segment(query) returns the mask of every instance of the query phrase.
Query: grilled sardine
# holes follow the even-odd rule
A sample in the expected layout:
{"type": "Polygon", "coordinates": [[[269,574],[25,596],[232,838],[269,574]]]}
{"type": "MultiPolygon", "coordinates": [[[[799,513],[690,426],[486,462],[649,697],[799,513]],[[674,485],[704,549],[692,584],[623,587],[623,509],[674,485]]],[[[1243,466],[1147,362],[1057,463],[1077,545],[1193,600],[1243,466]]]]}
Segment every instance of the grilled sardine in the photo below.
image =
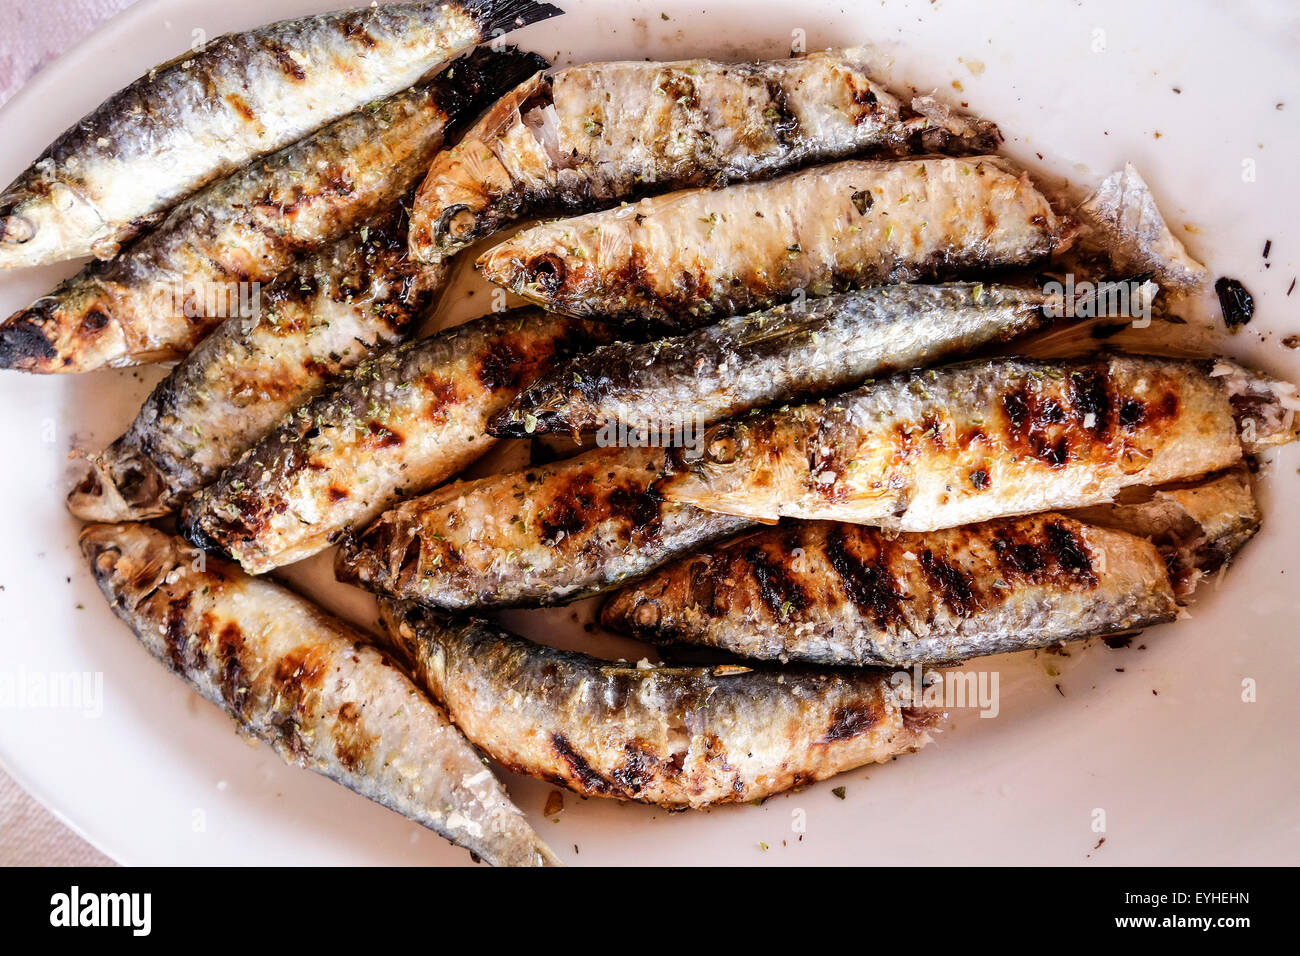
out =
{"type": "Polygon", "coordinates": [[[402,498],[424,493],[476,460],[496,442],[484,432],[487,420],[508,403],[531,378],[574,350],[603,340],[601,327],[580,320],[527,310],[488,316],[419,341],[398,346],[358,365],[337,385],[306,403],[246,452],[213,483],[188,501],[182,513],[181,532],[198,546],[234,557],[248,572],[261,573],[321,551],[350,527],[363,526],[402,498]]]}
{"type": "Polygon", "coordinates": [[[114,611],[157,659],[232,717],[242,732],[267,742],[285,762],[315,771],[427,827],[495,865],[552,865],[558,862],[441,707],[429,702],[387,655],[369,646],[370,638],[275,583],[250,578],[232,566],[201,555],[178,540],[140,523],[85,527],[79,542],[98,584],[114,611]]]}
{"type": "Polygon", "coordinates": [[[110,258],[121,244],[188,194],[366,104],[401,90],[459,51],[521,25],[559,14],[558,8],[526,0],[395,3],[277,22],[243,33],[227,34],[156,68],[109,99],[62,135],[0,195],[0,268],[42,264],[89,254],[110,258]]]}
{"type": "Polygon", "coordinates": [[[841,390],[888,371],[928,365],[949,356],[1045,327],[1054,298],[1037,290],[1011,286],[957,283],[942,285],[879,286],[727,319],[686,335],[644,343],[613,343],[568,361],[537,380],[488,426],[494,435],[520,438],[534,433],[594,431],[619,423],[644,431],[669,425],[704,425],[771,402],[841,390]]]}
{"type": "Polygon", "coordinates": [[[748,657],[834,664],[905,666],[955,663],[974,657],[1047,646],[1064,641],[1118,633],[1172,620],[1178,609],[1163,558],[1149,540],[1048,513],[932,532],[893,534],[874,528],[831,522],[806,522],[757,532],[709,552],[685,558],[614,596],[602,610],[603,625],[644,639],[705,645],[748,657]]]}
{"type": "Polygon", "coordinates": [[[432,81],[361,109],[316,133],[209,186],[177,206],[159,226],[111,262],[93,264],[0,326],[0,365],[35,372],[79,372],[109,366],[138,364],[183,356],[226,317],[255,310],[261,284],[289,268],[295,258],[360,229],[370,217],[380,215],[410,193],[453,124],[468,121],[503,88],[544,61],[534,55],[481,49],[453,63],[432,81]]]}
{"type": "Polygon", "coordinates": [[[906,672],[801,668],[751,670],[744,667],[680,668],[607,661],[537,645],[480,621],[457,622],[425,608],[384,600],[380,610],[393,643],[411,660],[414,671],[465,734],[501,766],[564,786],[583,795],[636,800],[665,807],[697,807],[753,800],[918,749],[928,743],[939,713],[918,707],[906,672]]]}
{"type": "Polygon", "coordinates": [[[413,257],[435,262],[532,211],[588,209],[646,192],[742,181],[865,152],[988,152],[1002,139],[994,124],[950,112],[934,123],[932,105],[922,98],[909,109],[871,77],[866,50],[847,49],[816,52],[794,59],[734,64],[711,61],[590,63],[539,73],[502,98],[456,147],[436,157],[417,200],[410,234],[413,257]]]}
{"type": "Polygon", "coordinates": [[[925,158],[891,161],[847,161],[790,174],[774,180],[715,189],[686,190],[595,213],[532,227],[487,251],[477,263],[488,278],[545,307],[575,315],[684,329],[802,296],[815,296],[878,283],[951,276],[969,271],[1038,263],[1066,244],[1070,229],[1028,179],[996,156],[965,159],[925,158]]]}
{"type": "Polygon", "coordinates": [[[605,448],[552,464],[472,481],[454,483],[392,509],[361,534],[344,542],[335,565],[338,578],[389,595],[449,609],[562,604],[597,593],[643,574],[681,554],[740,531],[750,522],[665,502],[650,490],[663,471],[663,449],[605,448]]]}
{"type": "Polygon", "coordinates": [[[1105,503],[1127,485],[1168,483],[1235,465],[1245,450],[1295,439],[1295,388],[1225,362],[1189,361],[1130,355],[1113,355],[1067,362],[1001,358],[897,375],[821,402],[730,420],[712,427],[702,439],[703,455],[692,461],[674,449],[674,471],[656,486],[668,499],[771,523],[783,516],[845,521],[912,531],[928,531],[1011,515],[1105,503]]]}
{"type": "Polygon", "coordinates": [[[263,291],[259,317],[231,317],[206,338],[152,392],[129,429],[103,452],[89,457],[91,472],[68,496],[68,508],[81,519],[106,521],[139,520],[171,513],[185,497],[210,482],[290,412],[372,353],[405,340],[418,317],[433,302],[445,276],[445,267],[413,265],[406,253],[407,212],[399,205],[386,216],[316,254],[307,256],[263,291]]]}

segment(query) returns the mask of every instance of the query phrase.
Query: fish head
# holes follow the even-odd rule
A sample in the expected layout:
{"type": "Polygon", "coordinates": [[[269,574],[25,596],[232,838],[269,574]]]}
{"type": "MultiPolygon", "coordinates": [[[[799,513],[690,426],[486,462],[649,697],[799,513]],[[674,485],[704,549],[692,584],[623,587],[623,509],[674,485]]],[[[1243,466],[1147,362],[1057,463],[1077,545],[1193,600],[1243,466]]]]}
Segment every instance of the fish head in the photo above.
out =
{"type": "Polygon", "coordinates": [[[38,373],[82,372],[101,367],[130,352],[122,324],[115,317],[116,308],[111,291],[104,285],[91,279],[76,277],[0,324],[0,367],[38,373]]]}
{"type": "Polygon", "coordinates": [[[136,450],[120,455],[107,454],[88,457],[89,471],[67,496],[67,507],[74,516],[88,521],[113,521],[144,520],[166,515],[172,508],[166,478],[151,459],[136,450]]]}
{"type": "Polygon", "coordinates": [[[597,225],[585,216],[531,228],[490,249],[480,257],[476,265],[489,280],[544,308],[572,315],[598,317],[605,315],[603,293],[622,279],[602,272],[602,264],[628,258],[627,249],[620,249],[621,234],[597,225]]]}
{"type": "Polygon", "coordinates": [[[411,256],[421,262],[440,262],[481,238],[490,235],[522,213],[528,191],[526,178],[515,175],[512,170],[543,170],[550,166],[544,150],[524,122],[522,115],[549,85],[541,71],[497,102],[464,140],[454,148],[438,153],[416,197],[410,233],[411,256]]]}
{"type": "Polygon", "coordinates": [[[743,514],[759,521],[777,521],[779,516],[775,500],[784,483],[783,476],[788,469],[783,459],[787,450],[774,438],[780,422],[770,416],[761,416],[751,420],[728,420],[714,425],[706,431],[696,453],[689,447],[673,448],[668,455],[667,474],[655,484],[655,491],[668,499],[723,513],[743,514]],[[733,511],[729,506],[732,501],[741,504],[741,509],[733,511]]]}
{"type": "Polygon", "coordinates": [[[187,546],[184,542],[144,524],[129,522],[90,524],[79,535],[79,545],[100,588],[113,603],[134,612],[138,605],[175,580],[178,572],[182,575],[210,570],[208,556],[187,546]]]}
{"type": "Polygon", "coordinates": [[[37,175],[22,186],[0,197],[0,269],[38,266],[94,252],[102,258],[116,251],[111,241],[101,248],[95,245],[107,238],[103,219],[93,205],[87,201],[74,182],[65,182],[55,177],[52,159],[47,157],[36,164],[37,175]],[[50,164],[48,171],[41,164],[50,164]]]}

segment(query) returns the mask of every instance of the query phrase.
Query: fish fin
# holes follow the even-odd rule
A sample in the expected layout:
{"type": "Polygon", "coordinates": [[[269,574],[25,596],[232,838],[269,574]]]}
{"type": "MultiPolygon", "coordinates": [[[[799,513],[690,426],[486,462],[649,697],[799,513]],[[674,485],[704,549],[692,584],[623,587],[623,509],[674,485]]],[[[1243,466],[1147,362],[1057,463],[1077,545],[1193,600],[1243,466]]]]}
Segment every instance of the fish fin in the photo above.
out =
{"type": "Polygon", "coordinates": [[[485,41],[528,25],[563,15],[565,11],[550,3],[533,0],[467,0],[462,7],[473,17],[485,41]]]}

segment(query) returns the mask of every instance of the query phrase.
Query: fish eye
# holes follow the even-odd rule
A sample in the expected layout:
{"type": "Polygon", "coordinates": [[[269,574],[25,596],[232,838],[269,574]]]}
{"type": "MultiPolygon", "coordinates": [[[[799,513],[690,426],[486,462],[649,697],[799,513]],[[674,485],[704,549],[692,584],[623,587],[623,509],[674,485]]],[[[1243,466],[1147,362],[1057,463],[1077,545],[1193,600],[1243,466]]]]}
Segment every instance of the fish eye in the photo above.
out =
{"type": "Polygon", "coordinates": [[[735,460],[738,452],[738,444],[734,438],[729,435],[719,435],[709,442],[706,453],[711,461],[718,464],[729,464],[735,460]]]}
{"type": "Polygon", "coordinates": [[[459,204],[448,208],[438,219],[435,224],[435,234],[440,240],[447,239],[454,241],[462,241],[473,236],[477,223],[476,215],[464,204],[459,204]]]}
{"type": "Polygon", "coordinates": [[[566,268],[562,260],[557,256],[551,253],[547,253],[534,257],[527,265],[527,278],[530,283],[538,286],[546,293],[553,294],[562,286],[566,273],[566,268]]]}

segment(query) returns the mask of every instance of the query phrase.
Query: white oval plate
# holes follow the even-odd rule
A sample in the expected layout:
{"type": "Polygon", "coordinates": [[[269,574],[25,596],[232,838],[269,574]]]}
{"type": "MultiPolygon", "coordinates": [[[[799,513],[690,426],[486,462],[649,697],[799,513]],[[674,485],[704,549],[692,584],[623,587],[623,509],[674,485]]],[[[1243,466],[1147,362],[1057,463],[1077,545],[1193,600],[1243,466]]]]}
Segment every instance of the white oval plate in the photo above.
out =
{"type": "MultiPolygon", "coordinates": [[[[922,753],[751,806],[685,814],[568,796],[557,823],[542,816],[548,786],[509,776],[510,791],[563,859],[577,864],[1294,863],[1300,860],[1300,767],[1295,748],[1300,711],[1296,580],[1300,580],[1297,451],[1277,452],[1262,487],[1265,527],[1225,577],[1199,595],[1190,620],[1148,631],[1125,650],[1074,645],[1066,656],[1026,654],[977,662],[969,668],[998,675],[1000,708],[993,720],[958,710],[953,728],[922,753]]],[[[519,43],[567,63],[594,59],[779,56],[802,37],[808,49],[870,41],[882,54],[881,75],[896,89],[934,90],[997,121],[1007,135],[1006,151],[1035,171],[1090,185],[1128,159],[1139,165],[1176,231],[1215,275],[1236,275],[1255,294],[1258,317],[1225,348],[1266,370],[1300,381],[1300,355],[1281,347],[1280,338],[1300,331],[1300,293],[1286,295],[1300,264],[1290,228],[1300,200],[1294,157],[1300,154],[1300,97],[1300,22],[1285,1],[1235,4],[1231,14],[1211,2],[978,3],[713,2],[560,0],[569,15],[517,34],[519,43]]],[[[106,607],[81,561],[63,498],[74,474],[69,449],[102,445],[120,433],[162,371],[155,368],[63,378],[0,373],[0,445],[11,463],[0,475],[0,760],[22,784],[107,854],[127,864],[459,864],[469,856],[426,831],[235,736],[229,720],[154,662],[106,607]],[[40,707],[33,688],[82,671],[103,677],[97,710],[40,707]]],[[[322,0],[145,0],[35,78],[1,113],[0,181],[8,182],[57,134],[122,85],[205,36],[321,9],[322,0]]],[[[508,615],[515,627],[552,642],[636,656],[645,649],[584,634],[590,603],[571,609],[508,615]]],[[[326,559],[289,572],[327,605],[370,624],[374,613],[360,593],[331,582],[326,559]]],[[[9,314],[76,269],[68,265],[0,276],[0,313],[9,314]]],[[[451,307],[464,317],[485,309],[460,292],[451,307]]]]}

